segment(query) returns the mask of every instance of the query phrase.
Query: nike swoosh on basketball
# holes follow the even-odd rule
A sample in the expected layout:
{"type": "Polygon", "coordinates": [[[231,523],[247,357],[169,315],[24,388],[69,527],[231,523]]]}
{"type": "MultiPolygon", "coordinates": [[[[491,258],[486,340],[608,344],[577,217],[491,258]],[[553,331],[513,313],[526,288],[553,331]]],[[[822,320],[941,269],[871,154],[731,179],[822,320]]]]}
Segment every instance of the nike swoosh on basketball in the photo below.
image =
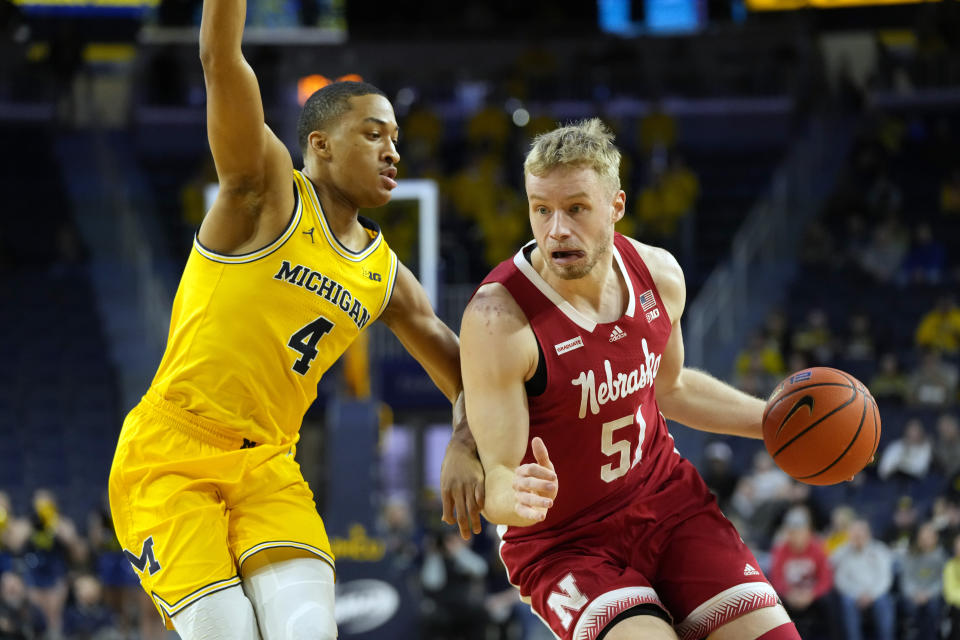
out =
{"type": "Polygon", "coordinates": [[[811,416],[814,408],[814,397],[808,394],[805,395],[796,402],[784,418],[778,428],[776,434],[779,435],[786,423],[801,407],[806,407],[811,416]]]}

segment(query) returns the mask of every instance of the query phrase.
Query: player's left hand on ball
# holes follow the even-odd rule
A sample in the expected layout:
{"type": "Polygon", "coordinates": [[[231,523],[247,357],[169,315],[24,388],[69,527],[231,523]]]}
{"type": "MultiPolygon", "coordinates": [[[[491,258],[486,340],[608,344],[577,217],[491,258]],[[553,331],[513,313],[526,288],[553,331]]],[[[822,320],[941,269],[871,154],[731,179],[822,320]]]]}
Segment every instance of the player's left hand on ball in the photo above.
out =
{"type": "Polygon", "coordinates": [[[448,524],[457,524],[462,537],[467,540],[471,537],[471,533],[478,534],[482,531],[480,516],[484,503],[484,471],[475,449],[454,437],[447,447],[441,470],[441,492],[443,511],[442,520],[448,524]]]}
{"type": "Polygon", "coordinates": [[[558,492],[558,479],[544,443],[541,438],[535,437],[531,443],[532,451],[537,463],[530,463],[519,466],[515,471],[513,485],[516,497],[515,512],[525,519],[540,522],[544,520],[548,511],[552,507],[558,492]]]}

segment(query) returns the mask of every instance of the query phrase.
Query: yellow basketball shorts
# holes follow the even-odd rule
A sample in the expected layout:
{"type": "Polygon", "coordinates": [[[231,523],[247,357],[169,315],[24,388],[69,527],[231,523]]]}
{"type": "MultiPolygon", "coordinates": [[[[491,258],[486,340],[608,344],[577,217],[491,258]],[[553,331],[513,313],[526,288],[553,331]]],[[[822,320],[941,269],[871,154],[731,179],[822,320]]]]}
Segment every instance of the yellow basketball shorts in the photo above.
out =
{"type": "Polygon", "coordinates": [[[242,565],[252,555],[267,548],[291,547],[316,555],[333,566],[334,559],[323,523],[317,512],[311,492],[295,462],[293,445],[250,444],[222,425],[181,410],[151,391],[126,417],[110,472],[109,497],[115,530],[126,555],[140,576],[141,585],[154,601],[168,628],[172,628],[171,616],[208,594],[239,584],[242,565]]]}

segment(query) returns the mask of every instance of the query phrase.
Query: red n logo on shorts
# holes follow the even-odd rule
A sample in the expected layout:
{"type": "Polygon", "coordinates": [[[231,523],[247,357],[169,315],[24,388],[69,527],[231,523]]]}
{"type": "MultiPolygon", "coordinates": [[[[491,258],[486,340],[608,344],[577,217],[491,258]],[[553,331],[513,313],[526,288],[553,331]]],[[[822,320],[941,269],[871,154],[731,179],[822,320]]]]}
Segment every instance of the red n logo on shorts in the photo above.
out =
{"type": "Polygon", "coordinates": [[[568,574],[557,584],[562,593],[555,592],[551,592],[547,601],[548,605],[558,617],[564,629],[568,629],[573,619],[569,611],[577,612],[587,604],[588,600],[586,596],[581,593],[572,574],[568,574]]]}
{"type": "Polygon", "coordinates": [[[127,550],[123,549],[124,554],[138,572],[143,573],[146,569],[152,575],[159,571],[162,567],[156,559],[153,550],[154,542],[151,535],[143,543],[141,553],[139,557],[127,550]]]}

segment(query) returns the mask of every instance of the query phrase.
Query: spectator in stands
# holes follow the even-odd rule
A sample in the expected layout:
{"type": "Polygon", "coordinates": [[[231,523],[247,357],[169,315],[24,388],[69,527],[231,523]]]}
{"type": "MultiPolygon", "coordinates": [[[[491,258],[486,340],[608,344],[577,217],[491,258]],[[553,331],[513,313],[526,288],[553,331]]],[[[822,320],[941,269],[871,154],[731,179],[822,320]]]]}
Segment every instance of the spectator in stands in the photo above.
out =
{"type": "Polygon", "coordinates": [[[651,101],[649,111],[640,119],[638,131],[640,149],[648,159],[663,158],[673,149],[677,139],[677,124],[675,118],[665,111],[662,102],[658,99],[651,101]]]}
{"type": "Polygon", "coordinates": [[[938,632],[942,606],[941,598],[944,568],[947,558],[939,543],[936,530],[930,522],[921,525],[917,530],[914,542],[909,551],[901,560],[899,585],[900,589],[901,603],[905,615],[904,628],[917,634],[906,636],[905,640],[923,640],[935,638],[938,632]]]}
{"type": "Polygon", "coordinates": [[[943,182],[941,186],[940,201],[941,212],[950,215],[960,215],[960,166],[956,166],[952,170],[949,176],[943,182]]]}
{"type": "Polygon", "coordinates": [[[937,350],[953,355],[960,353],[960,309],[952,295],[944,295],[938,299],[934,308],[928,312],[921,318],[916,331],[915,337],[917,345],[924,348],[937,350]]]}
{"type": "Polygon", "coordinates": [[[893,580],[893,556],[884,544],[872,538],[869,523],[861,519],[853,522],[850,527],[848,543],[836,551],[833,557],[835,583],[840,603],[840,616],[847,640],[862,640],[862,616],[868,609],[872,615],[877,640],[894,640],[896,609],[890,592],[893,580]]]}
{"type": "Polygon", "coordinates": [[[0,574],[10,569],[11,561],[11,554],[6,539],[8,535],[8,530],[11,522],[14,518],[12,503],[7,492],[0,491],[0,574]]]}
{"type": "Polygon", "coordinates": [[[890,401],[898,404],[906,402],[909,391],[908,377],[900,369],[898,356],[894,353],[887,352],[880,359],[878,372],[870,379],[868,386],[875,399],[882,401],[890,401]]]}
{"type": "Polygon", "coordinates": [[[908,380],[908,402],[914,405],[936,408],[947,408],[953,406],[957,399],[958,376],[956,367],[945,362],[939,352],[935,350],[928,350],[922,357],[919,365],[911,374],[908,380]]]}
{"type": "Polygon", "coordinates": [[[486,560],[469,547],[469,543],[465,541],[454,530],[444,530],[426,535],[423,560],[420,575],[423,596],[422,609],[423,640],[484,640],[487,617],[484,605],[485,591],[484,578],[489,570],[486,560]]]}
{"type": "Polygon", "coordinates": [[[766,539],[790,494],[793,482],[790,477],[774,465],[768,452],[760,450],[754,455],[753,470],[741,478],[737,485],[730,502],[731,510],[746,522],[752,533],[761,544],[768,543],[766,539]]]}
{"type": "MultiPolygon", "coordinates": [[[[66,635],[73,640],[106,640],[110,632],[114,631],[114,613],[103,601],[101,584],[93,575],[84,574],[76,577],[73,581],[73,602],[65,611],[63,628],[66,635]]],[[[117,637],[113,633],[110,637],[117,637]]]]}
{"type": "Polygon", "coordinates": [[[675,238],[680,220],[689,213],[698,194],[699,188],[694,175],[688,171],[674,175],[667,169],[652,172],[650,181],[640,192],[634,209],[636,218],[640,225],[639,232],[659,245],[671,245],[675,243],[675,238]]]}
{"type": "Polygon", "coordinates": [[[511,127],[508,116],[500,104],[493,100],[489,100],[485,105],[468,119],[466,127],[467,138],[470,148],[500,155],[504,151],[511,132],[511,127]]]}
{"type": "Polygon", "coordinates": [[[882,539],[896,555],[905,555],[909,549],[911,543],[915,537],[919,518],[919,514],[912,498],[907,495],[899,497],[890,524],[884,533],[882,539]]]}
{"type": "Polygon", "coordinates": [[[783,539],[773,547],[769,577],[802,638],[822,637],[825,623],[831,619],[828,595],[833,587],[832,570],[821,541],[814,536],[809,513],[803,507],[794,507],[786,515],[783,525],[783,539]]]}
{"type": "Polygon", "coordinates": [[[945,413],[939,416],[936,426],[937,440],[934,450],[934,463],[938,471],[948,478],[953,477],[960,469],[960,421],[955,414],[945,413]]]}
{"type": "Polygon", "coordinates": [[[783,358],[792,351],[791,333],[787,316],[785,312],[781,309],[775,309],[766,316],[763,327],[763,338],[769,347],[776,350],[783,358]]]}
{"type": "Polygon", "coordinates": [[[831,555],[839,548],[846,544],[849,538],[849,527],[857,518],[856,513],[853,508],[847,505],[839,505],[832,510],[830,518],[830,524],[827,535],[824,541],[824,546],[827,553],[831,555]]]}
{"type": "Polygon", "coordinates": [[[903,261],[901,279],[903,284],[936,284],[941,282],[946,275],[947,261],[947,254],[944,245],[934,238],[930,224],[920,223],[914,231],[914,241],[909,252],[903,261]]]}
{"type": "Polygon", "coordinates": [[[405,160],[412,162],[415,169],[422,169],[421,165],[439,154],[444,132],[442,120],[426,101],[418,101],[412,105],[410,110],[404,120],[403,129],[405,138],[404,149],[405,160]]]}
{"type": "Polygon", "coordinates": [[[834,340],[827,315],[821,308],[813,308],[808,311],[805,322],[798,327],[793,334],[792,341],[794,350],[801,352],[815,365],[824,365],[832,361],[834,350],[834,340]]]}
{"type": "Polygon", "coordinates": [[[763,335],[759,332],[755,332],[750,335],[746,346],[736,357],[735,364],[734,377],[739,388],[755,395],[765,395],[785,373],[785,365],[780,351],[776,349],[773,343],[764,339],[763,335]]]}
{"type": "Polygon", "coordinates": [[[15,640],[39,640],[46,629],[43,612],[29,602],[23,577],[19,573],[8,571],[0,574],[0,638],[15,640]]]}
{"type": "Polygon", "coordinates": [[[726,510],[740,478],[731,465],[733,454],[732,450],[728,444],[722,441],[713,441],[704,448],[703,469],[703,478],[706,484],[715,495],[722,510],[726,510]]]}
{"type": "Polygon", "coordinates": [[[960,534],[952,540],[953,557],[947,561],[943,571],[943,595],[947,610],[947,615],[950,622],[950,630],[947,640],[960,640],[960,534]]]}
{"type": "Polygon", "coordinates": [[[25,575],[30,601],[43,611],[50,634],[56,638],[61,634],[64,608],[68,592],[66,577],[71,560],[81,561],[85,553],[84,544],[72,522],[60,514],[53,493],[46,489],[37,489],[33,497],[33,530],[24,552],[24,560],[27,571],[25,575]]]}
{"type": "Polygon", "coordinates": [[[907,237],[897,219],[892,217],[876,225],[870,243],[861,251],[858,262],[861,269],[878,283],[891,283],[899,271],[908,246],[907,237]]]}
{"type": "Polygon", "coordinates": [[[843,342],[843,355],[847,360],[861,362],[871,362],[875,360],[876,354],[876,348],[875,339],[873,335],[869,316],[865,313],[860,312],[850,315],[848,332],[843,342]]]}
{"type": "Polygon", "coordinates": [[[952,498],[946,495],[942,495],[935,498],[932,510],[931,521],[937,531],[941,541],[942,546],[948,547],[956,536],[960,534],[960,505],[952,498]]]}
{"type": "Polygon", "coordinates": [[[887,446],[882,453],[878,467],[878,474],[881,479],[887,480],[896,474],[907,479],[917,479],[925,477],[929,469],[932,458],[932,442],[920,418],[911,418],[906,424],[903,437],[896,439],[887,446]]]}

